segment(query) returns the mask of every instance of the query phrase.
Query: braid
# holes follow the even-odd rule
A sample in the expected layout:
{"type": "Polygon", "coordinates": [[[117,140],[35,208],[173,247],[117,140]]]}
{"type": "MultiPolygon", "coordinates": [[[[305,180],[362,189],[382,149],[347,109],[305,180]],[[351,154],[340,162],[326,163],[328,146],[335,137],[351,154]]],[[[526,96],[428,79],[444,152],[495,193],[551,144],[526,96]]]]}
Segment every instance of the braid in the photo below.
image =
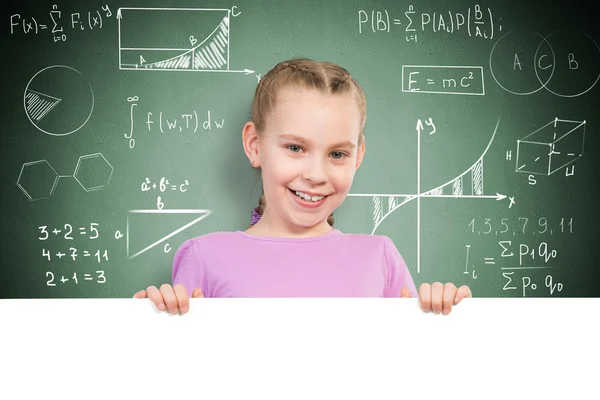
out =
{"type": "Polygon", "coordinates": [[[264,194],[262,194],[259,199],[259,202],[256,212],[261,215],[265,212],[264,211],[266,203],[264,194]]]}
{"type": "Polygon", "coordinates": [[[280,70],[286,69],[287,68],[291,68],[297,71],[303,72],[306,73],[314,73],[314,69],[311,69],[306,66],[305,66],[298,63],[306,60],[300,59],[299,59],[295,61],[297,62],[287,62],[287,61],[280,63],[280,70]]]}
{"type": "Polygon", "coordinates": [[[332,212],[328,217],[327,220],[328,224],[333,227],[334,223],[334,217],[332,212]]]}

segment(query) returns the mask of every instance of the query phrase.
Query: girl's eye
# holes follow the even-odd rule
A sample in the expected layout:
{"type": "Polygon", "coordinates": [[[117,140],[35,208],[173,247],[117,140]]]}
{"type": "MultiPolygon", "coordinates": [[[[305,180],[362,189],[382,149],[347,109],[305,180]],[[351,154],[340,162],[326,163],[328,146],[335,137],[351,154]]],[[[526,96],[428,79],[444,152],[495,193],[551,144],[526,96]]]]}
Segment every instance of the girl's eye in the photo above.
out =
{"type": "Polygon", "coordinates": [[[343,152],[335,151],[331,153],[331,154],[334,159],[340,159],[347,155],[343,152]]]}
{"type": "Polygon", "coordinates": [[[293,152],[298,152],[302,149],[297,145],[288,145],[287,148],[291,150],[293,152]]]}

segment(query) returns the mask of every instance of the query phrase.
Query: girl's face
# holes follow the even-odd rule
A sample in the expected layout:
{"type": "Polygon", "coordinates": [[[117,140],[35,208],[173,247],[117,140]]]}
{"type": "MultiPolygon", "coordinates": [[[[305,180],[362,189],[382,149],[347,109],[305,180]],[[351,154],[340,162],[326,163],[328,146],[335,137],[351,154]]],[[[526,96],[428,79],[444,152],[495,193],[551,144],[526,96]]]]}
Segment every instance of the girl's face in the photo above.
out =
{"type": "Polygon", "coordinates": [[[257,152],[255,160],[262,168],[263,187],[267,206],[263,218],[287,230],[295,231],[311,228],[319,229],[328,227],[326,219],[343,201],[350,190],[356,170],[362,161],[364,150],[364,140],[359,146],[360,124],[360,115],[355,99],[350,95],[332,95],[292,88],[284,88],[279,91],[276,107],[268,118],[265,131],[257,142],[257,152]]]}

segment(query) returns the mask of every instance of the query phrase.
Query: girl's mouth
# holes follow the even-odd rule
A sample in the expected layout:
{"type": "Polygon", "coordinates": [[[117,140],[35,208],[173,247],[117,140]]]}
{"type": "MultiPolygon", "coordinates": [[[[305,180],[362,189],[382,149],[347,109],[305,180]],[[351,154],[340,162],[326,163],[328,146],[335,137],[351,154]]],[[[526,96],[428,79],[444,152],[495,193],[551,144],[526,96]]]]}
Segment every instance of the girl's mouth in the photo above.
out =
{"type": "Polygon", "coordinates": [[[320,206],[320,205],[324,203],[328,196],[311,196],[307,194],[300,191],[295,191],[288,188],[288,190],[298,204],[304,207],[309,208],[316,208],[320,206]]]}

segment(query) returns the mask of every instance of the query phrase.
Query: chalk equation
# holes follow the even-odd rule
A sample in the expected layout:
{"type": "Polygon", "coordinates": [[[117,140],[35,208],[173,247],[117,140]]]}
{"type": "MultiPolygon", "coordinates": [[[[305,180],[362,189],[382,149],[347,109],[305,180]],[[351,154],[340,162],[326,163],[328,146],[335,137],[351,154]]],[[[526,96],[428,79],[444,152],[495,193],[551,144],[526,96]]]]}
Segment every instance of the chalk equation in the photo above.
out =
{"type": "MultiPolygon", "coordinates": [[[[95,276],[91,273],[79,273],[79,277],[83,276],[83,282],[90,281],[94,281],[95,278],[95,283],[103,284],[106,283],[106,278],[104,269],[95,271],[95,276]]],[[[58,280],[61,284],[65,284],[70,281],[76,285],[80,285],[79,284],[78,272],[74,272],[74,274],[70,278],[63,275],[58,280]]],[[[46,285],[53,287],[58,285],[55,281],[56,278],[54,273],[50,271],[46,271],[46,279],[47,277],[46,285]]]]}
{"type": "Polygon", "coordinates": [[[473,95],[485,95],[483,68],[479,66],[438,66],[416,65],[402,65],[402,92],[442,94],[473,95]]]}
{"type": "Polygon", "coordinates": [[[547,294],[552,295],[556,292],[561,292],[564,286],[562,282],[555,282],[553,275],[547,274],[544,279],[544,286],[532,281],[532,276],[527,272],[519,279],[514,275],[519,271],[531,271],[538,270],[553,269],[557,267],[548,264],[558,257],[558,251],[554,249],[546,242],[542,242],[538,245],[534,245],[525,243],[514,243],[511,241],[498,241],[501,253],[499,257],[487,255],[474,262],[472,252],[472,246],[469,244],[465,245],[466,259],[463,274],[468,275],[473,279],[478,279],[479,275],[478,271],[485,271],[508,258],[509,262],[516,257],[518,251],[518,265],[511,265],[499,267],[504,281],[503,291],[515,291],[519,290],[522,297],[525,297],[533,291],[544,288],[547,294]]]}
{"type": "Polygon", "coordinates": [[[412,4],[405,12],[394,13],[391,19],[388,9],[376,10],[358,10],[358,31],[361,35],[363,32],[382,33],[389,33],[393,30],[403,32],[406,42],[418,42],[418,34],[427,32],[453,34],[464,34],[470,37],[493,40],[495,31],[502,32],[502,26],[499,21],[495,23],[492,11],[489,7],[485,8],[477,4],[459,12],[450,10],[438,12],[417,12],[412,4]]]}
{"type": "Polygon", "coordinates": [[[48,32],[51,36],[54,43],[67,41],[67,32],[73,32],[89,30],[90,31],[99,30],[103,28],[106,21],[111,18],[113,14],[108,4],[95,9],[81,10],[77,12],[63,13],[57,5],[53,5],[47,16],[43,17],[28,16],[19,14],[14,14],[10,16],[10,35],[23,34],[27,36],[38,35],[44,32],[48,32]]]}
{"type": "Polygon", "coordinates": [[[52,261],[52,256],[57,257],[60,261],[64,257],[73,261],[75,261],[80,257],[92,257],[96,258],[98,263],[103,261],[108,261],[108,250],[104,250],[98,249],[94,252],[93,250],[80,250],[80,252],[77,248],[71,247],[64,253],[59,251],[53,255],[51,255],[50,251],[46,249],[42,249],[42,257],[48,260],[48,262],[52,261]]]}
{"type": "Polygon", "coordinates": [[[141,192],[147,192],[153,190],[157,190],[161,192],[164,192],[169,190],[173,191],[177,191],[183,193],[187,191],[187,186],[189,186],[189,182],[187,179],[180,183],[172,184],[168,179],[163,176],[160,180],[158,184],[154,182],[147,177],[141,185],[141,192]]]}
{"type": "MultiPolygon", "coordinates": [[[[159,131],[162,133],[196,133],[201,130],[205,131],[220,130],[224,128],[225,122],[225,118],[215,118],[210,109],[205,111],[191,110],[179,113],[167,113],[161,110],[157,111],[141,111],[143,120],[142,123],[148,132],[159,131]]],[[[129,110],[129,132],[124,133],[124,138],[128,140],[127,142],[130,149],[134,148],[136,143],[134,133],[139,117],[135,116],[140,112],[134,112],[134,108],[139,107],[140,98],[137,96],[131,96],[127,98],[129,110]]]]}
{"type": "MultiPolygon", "coordinates": [[[[109,250],[96,247],[89,247],[73,243],[83,240],[89,241],[89,243],[95,243],[100,237],[101,228],[99,223],[95,222],[91,222],[82,226],[75,226],[69,223],[59,226],[39,225],[37,229],[38,231],[38,242],[45,243],[41,249],[40,258],[48,263],[52,263],[56,265],[62,266],[66,263],[72,263],[82,267],[82,260],[89,260],[93,265],[109,262],[109,250]],[[59,241],[63,243],[72,243],[74,244],[57,249],[51,249],[52,242],[59,241]]],[[[81,280],[82,282],[93,281],[97,283],[105,283],[106,279],[103,269],[94,273],[74,272],[73,275],[68,277],[63,274],[58,278],[58,272],[54,271],[46,271],[46,286],[55,286],[65,284],[69,282],[76,284],[81,280]]]]}
{"type": "MultiPolygon", "coordinates": [[[[174,184],[164,177],[162,177],[158,183],[154,182],[147,177],[141,185],[141,192],[159,191],[161,193],[169,192],[185,193],[189,184],[189,180],[185,180],[181,183],[176,183],[174,184]]],[[[157,209],[162,210],[164,207],[164,202],[160,194],[156,199],[157,209]]]]}
{"type": "Polygon", "coordinates": [[[53,229],[47,225],[38,226],[40,233],[38,240],[43,241],[47,240],[51,237],[50,232],[57,238],[60,233],[64,240],[74,240],[73,233],[74,231],[81,236],[86,236],[91,240],[99,238],[99,223],[94,222],[89,224],[89,230],[87,226],[88,225],[80,227],[76,229],[70,224],[66,222],[59,230],[57,226],[53,229]]]}

